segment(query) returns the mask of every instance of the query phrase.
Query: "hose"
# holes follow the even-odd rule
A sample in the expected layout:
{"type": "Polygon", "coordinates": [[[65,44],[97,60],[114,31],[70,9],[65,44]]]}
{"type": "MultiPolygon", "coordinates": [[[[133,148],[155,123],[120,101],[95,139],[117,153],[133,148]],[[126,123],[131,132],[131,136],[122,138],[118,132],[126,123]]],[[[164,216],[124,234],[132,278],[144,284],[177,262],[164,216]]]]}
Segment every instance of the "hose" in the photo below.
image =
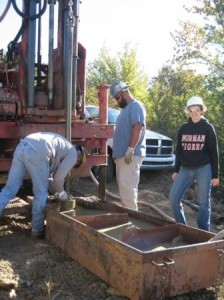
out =
{"type": "Polygon", "coordinates": [[[193,209],[197,211],[199,210],[199,206],[196,204],[195,204],[188,200],[184,199],[183,198],[182,202],[189,206],[193,209]]]}
{"type": "MultiPolygon", "coordinates": [[[[47,6],[47,0],[44,0],[44,3],[42,8],[38,14],[30,16],[27,14],[22,13],[19,9],[16,3],[16,0],[10,0],[14,9],[17,13],[17,14],[23,18],[22,24],[16,36],[13,41],[11,41],[8,45],[7,62],[12,61],[13,59],[13,54],[15,50],[16,45],[24,30],[27,25],[29,20],[33,20],[39,18],[43,15],[46,10],[47,6]]],[[[27,1],[26,7],[26,11],[28,11],[28,5],[29,3],[27,1]]]]}
{"type": "Polygon", "coordinates": [[[30,14],[25,14],[19,10],[19,9],[16,3],[16,0],[11,0],[12,2],[13,7],[15,11],[16,11],[18,15],[25,19],[32,20],[36,19],[42,16],[46,10],[47,6],[47,0],[44,0],[44,3],[42,8],[39,13],[31,16],[28,15],[30,14]]]}
{"type": "Polygon", "coordinates": [[[21,11],[19,9],[16,3],[16,0],[10,0],[12,1],[12,5],[14,9],[20,17],[25,18],[23,19],[34,20],[40,17],[45,13],[47,6],[47,0],[44,0],[44,3],[42,8],[38,14],[31,16],[30,16],[27,14],[25,14],[21,11]]]}
{"type": "Polygon", "coordinates": [[[9,9],[11,4],[11,0],[8,0],[8,2],[5,9],[0,17],[0,24],[2,22],[6,15],[9,9]]]}
{"type": "MultiPolygon", "coordinates": [[[[176,221],[171,217],[164,213],[164,212],[154,205],[146,202],[144,201],[138,201],[138,204],[149,207],[155,211],[161,216],[167,220],[168,221],[174,223],[176,223],[176,221]]],[[[117,200],[120,200],[120,196],[117,195],[111,192],[106,189],[106,191],[105,191],[107,195],[117,200]]],[[[91,170],[90,171],[90,176],[93,182],[98,186],[99,186],[99,183],[95,177],[91,170]]]]}
{"type": "Polygon", "coordinates": [[[174,223],[176,223],[175,219],[169,216],[157,207],[154,205],[150,203],[143,201],[138,201],[139,204],[143,206],[147,206],[154,210],[155,211],[161,216],[163,217],[168,221],[174,223]]]}
{"type": "MultiPolygon", "coordinates": [[[[111,192],[106,189],[106,191],[105,191],[107,195],[117,200],[120,200],[120,197],[117,195],[111,192]]],[[[93,181],[96,185],[97,186],[99,186],[99,183],[95,177],[91,170],[90,171],[90,176],[93,181]]]]}

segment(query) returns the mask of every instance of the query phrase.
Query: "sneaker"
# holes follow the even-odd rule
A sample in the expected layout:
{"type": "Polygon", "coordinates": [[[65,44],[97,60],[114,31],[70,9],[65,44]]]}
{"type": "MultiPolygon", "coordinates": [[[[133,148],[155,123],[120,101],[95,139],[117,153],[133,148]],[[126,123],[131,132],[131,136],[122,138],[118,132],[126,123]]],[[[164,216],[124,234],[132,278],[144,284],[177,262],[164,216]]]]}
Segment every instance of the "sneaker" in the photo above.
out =
{"type": "Polygon", "coordinates": [[[31,238],[36,239],[44,239],[45,237],[45,230],[41,232],[31,231],[31,238]]]}

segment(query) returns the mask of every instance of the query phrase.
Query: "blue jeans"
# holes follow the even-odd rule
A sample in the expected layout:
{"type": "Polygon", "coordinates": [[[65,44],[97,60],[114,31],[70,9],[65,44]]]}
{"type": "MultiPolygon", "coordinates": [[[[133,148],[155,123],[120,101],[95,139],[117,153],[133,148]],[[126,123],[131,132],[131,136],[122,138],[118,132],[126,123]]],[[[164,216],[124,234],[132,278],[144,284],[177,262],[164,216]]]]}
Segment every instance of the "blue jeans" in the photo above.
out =
{"type": "Polygon", "coordinates": [[[211,165],[207,163],[207,165],[193,169],[181,168],[171,188],[169,196],[169,200],[171,205],[172,212],[177,223],[187,224],[186,221],[183,207],[182,203],[182,199],[185,193],[194,181],[198,182],[197,183],[197,192],[198,196],[199,210],[197,216],[197,220],[198,228],[209,231],[210,229],[211,204],[211,182],[212,176],[211,169],[211,165]]]}
{"type": "Polygon", "coordinates": [[[37,151],[32,148],[28,143],[21,141],[18,145],[13,156],[12,165],[10,169],[7,181],[5,187],[1,190],[0,195],[0,214],[9,202],[9,201],[15,197],[21,186],[25,175],[28,174],[31,178],[33,187],[34,199],[32,205],[32,230],[36,232],[40,232],[44,230],[44,226],[45,208],[46,202],[48,195],[48,187],[49,167],[49,163],[42,158],[37,151]]]}

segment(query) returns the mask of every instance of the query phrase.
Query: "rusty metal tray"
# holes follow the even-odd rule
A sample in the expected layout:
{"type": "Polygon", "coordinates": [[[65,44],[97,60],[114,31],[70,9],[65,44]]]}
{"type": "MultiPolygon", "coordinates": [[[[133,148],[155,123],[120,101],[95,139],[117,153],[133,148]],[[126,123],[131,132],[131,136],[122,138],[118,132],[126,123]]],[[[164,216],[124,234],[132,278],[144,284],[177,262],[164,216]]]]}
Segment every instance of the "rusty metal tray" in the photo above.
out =
{"type": "Polygon", "coordinates": [[[215,234],[187,226],[168,222],[150,215],[130,210],[114,204],[102,203],[91,203],[79,200],[74,211],[60,212],[52,206],[48,206],[47,213],[47,239],[62,249],[72,258],[113,287],[117,289],[125,296],[133,300],[160,299],[185,293],[221,283],[224,277],[224,241],[208,242],[215,234]]]}

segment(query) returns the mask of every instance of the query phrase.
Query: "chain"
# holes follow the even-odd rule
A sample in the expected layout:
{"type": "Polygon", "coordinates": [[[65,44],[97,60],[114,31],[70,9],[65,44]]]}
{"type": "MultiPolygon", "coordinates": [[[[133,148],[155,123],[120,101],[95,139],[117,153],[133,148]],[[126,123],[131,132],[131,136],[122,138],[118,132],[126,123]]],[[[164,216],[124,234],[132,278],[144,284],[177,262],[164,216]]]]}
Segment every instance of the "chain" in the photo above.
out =
{"type": "Polygon", "coordinates": [[[217,277],[217,284],[220,284],[221,275],[222,275],[221,273],[223,269],[223,265],[222,262],[223,264],[223,260],[224,250],[222,249],[217,249],[218,252],[219,264],[218,272],[217,277]]]}
{"type": "Polygon", "coordinates": [[[175,262],[169,258],[168,257],[168,261],[163,263],[157,263],[154,261],[152,261],[152,264],[158,267],[159,267],[159,271],[161,275],[161,279],[160,290],[160,298],[161,300],[165,298],[165,290],[167,286],[167,282],[166,282],[169,278],[171,270],[171,266],[175,264],[175,262]]]}
{"type": "Polygon", "coordinates": [[[73,11],[72,6],[73,8],[73,1],[71,0],[69,0],[68,4],[69,8],[68,18],[70,22],[74,22],[74,18],[73,11]]]}
{"type": "Polygon", "coordinates": [[[162,278],[161,283],[162,283],[160,287],[161,289],[161,299],[164,299],[165,295],[165,291],[166,279],[168,276],[169,270],[167,266],[166,265],[165,263],[160,269],[161,276],[162,278]]]}

